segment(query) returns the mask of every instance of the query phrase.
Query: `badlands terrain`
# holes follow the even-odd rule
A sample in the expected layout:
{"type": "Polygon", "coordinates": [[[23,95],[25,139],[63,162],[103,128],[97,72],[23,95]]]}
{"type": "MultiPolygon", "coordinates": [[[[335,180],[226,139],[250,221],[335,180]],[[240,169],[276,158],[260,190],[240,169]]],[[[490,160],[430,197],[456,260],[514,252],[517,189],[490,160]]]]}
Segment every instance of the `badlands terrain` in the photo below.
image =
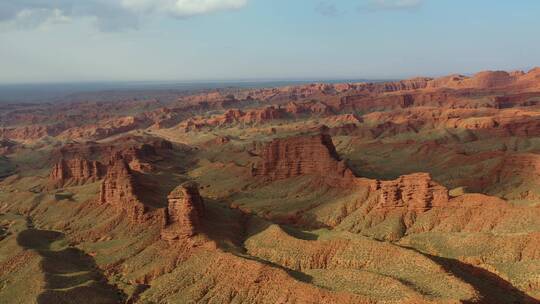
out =
{"type": "Polygon", "coordinates": [[[473,76],[453,75],[436,79],[420,78],[384,83],[317,84],[261,89],[222,89],[180,94],[81,94],[57,103],[0,103],[0,303],[463,303],[540,303],[540,67],[526,72],[482,72],[473,76]]]}

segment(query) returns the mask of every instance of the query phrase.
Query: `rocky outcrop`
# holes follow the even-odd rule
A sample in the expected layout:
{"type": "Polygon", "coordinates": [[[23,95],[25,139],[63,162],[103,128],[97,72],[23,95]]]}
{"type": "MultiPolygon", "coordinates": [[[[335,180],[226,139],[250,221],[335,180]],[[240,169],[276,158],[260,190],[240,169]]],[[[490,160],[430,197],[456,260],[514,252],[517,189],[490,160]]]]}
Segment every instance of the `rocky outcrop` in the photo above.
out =
{"type": "Polygon", "coordinates": [[[62,159],[57,163],[53,167],[49,177],[51,184],[56,187],[60,187],[68,185],[81,185],[90,182],[94,182],[102,178],[106,172],[106,167],[97,161],[92,161],[79,157],[71,159],[62,159]]]}
{"type": "Polygon", "coordinates": [[[504,71],[485,71],[476,74],[471,78],[464,81],[463,85],[470,87],[483,89],[487,89],[507,86],[513,83],[517,78],[504,71]]]}
{"type": "Polygon", "coordinates": [[[351,124],[358,125],[362,123],[363,121],[364,120],[360,117],[354,114],[343,114],[339,115],[335,115],[327,117],[324,121],[326,125],[334,126],[337,125],[342,125],[351,124]]]}
{"type": "Polygon", "coordinates": [[[21,127],[14,127],[0,128],[0,137],[12,140],[29,141],[35,140],[49,136],[55,136],[59,134],[63,130],[64,126],[60,124],[55,125],[32,125],[21,127]]]}
{"type": "Polygon", "coordinates": [[[527,73],[520,71],[509,72],[503,71],[483,71],[476,74],[471,77],[460,75],[451,75],[435,79],[429,82],[428,87],[431,88],[473,89],[493,89],[511,87],[516,86],[520,88],[531,87],[529,88],[534,88],[538,86],[537,70],[533,69],[527,73]]]}
{"type": "Polygon", "coordinates": [[[296,137],[274,140],[265,146],[261,154],[262,159],[258,165],[252,169],[252,175],[262,177],[268,181],[272,181],[307,175],[311,175],[322,177],[327,180],[331,180],[336,184],[346,184],[354,178],[353,174],[343,161],[339,157],[334,146],[330,135],[324,134],[319,135],[296,137]]]}
{"type": "Polygon", "coordinates": [[[317,101],[299,103],[291,102],[284,106],[268,106],[245,111],[238,109],[230,109],[220,115],[215,115],[211,117],[193,117],[179,124],[179,127],[186,132],[200,130],[204,128],[222,127],[237,124],[243,124],[252,125],[261,124],[276,120],[283,119],[292,116],[297,116],[301,114],[314,115],[329,115],[334,113],[333,108],[323,102],[317,101]]]}
{"type": "Polygon", "coordinates": [[[116,152],[117,156],[123,158],[128,164],[131,170],[134,170],[140,172],[148,172],[153,170],[153,165],[147,161],[149,158],[157,156],[156,149],[151,145],[147,144],[143,144],[139,146],[133,146],[116,152]]]}
{"type": "Polygon", "coordinates": [[[263,123],[272,120],[280,119],[284,117],[283,111],[275,107],[271,106],[272,107],[267,107],[247,112],[241,119],[241,122],[250,123],[250,124],[255,123],[263,123]]]}
{"type": "Polygon", "coordinates": [[[195,235],[200,228],[200,218],[204,215],[205,209],[203,201],[199,193],[198,184],[194,182],[186,182],[172,191],[168,196],[167,219],[167,226],[162,232],[162,238],[166,240],[172,240],[191,237],[195,235]]]}
{"type": "Polygon", "coordinates": [[[86,125],[81,127],[71,128],[59,135],[61,138],[70,139],[79,139],[84,138],[97,140],[106,138],[115,135],[127,132],[146,126],[151,123],[144,118],[128,116],[101,121],[96,125],[86,125]]]}
{"type": "Polygon", "coordinates": [[[417,173],[414,174],[402,176],[395,180],[391,181],[380,181],[380,196],[377,208],[386,210],[400,208],[411,211],[423,212],[429,210],[434,207],[443,206],[448,203],[449,198],[448,189],[433,181],[428,173],[417,173]]]}
{"type": "Polygon", "coordinates": [[[146,210],[145,206],[140,199],[137,193],[138,187],[135,176],[133,174],[126,161],[122,158],[113,158],[109,164],[106,176],[101,186],[100,193],[99,202],[103,204],[110,204],[117,212],[125,212],[129,219],[136,222],[144,220],[144,214],[146,210]]]}
{"type": "Polygon", "coordinates": [[[254,124],[264,123],[273,120],[285,118],[286,113],[283,109],[272,106],[250,110],[245,112],[238,109],[229,109],[223,114],[214,116],[210,118],[198,117],[192,118],[180,124],[179,127],[186,131],[199,130],[206,127],[221,127],[237,123],[254,124]]]}
{"type": "Polygon", "coordinates": [[[429,83],[432,79],[428,78],[419,77],[395,82],[388,82],[381,84],[376,84],[374,92],[377,93],[393,92],[398,91],[414,90],[423,89],[427,87],[429,83]]]}
{"type": "Polygon", "coordinates": [[[124,159],[128,164],[131,170],[139,172],[150,172],[154,170],[153,161],[161,159],[161,152],[173,149],[172,143],[166,140],[157,139],[146,143],[137,143],[137,144],[125,147],[111,147],[110,152],[115,157],[124,159]]]}

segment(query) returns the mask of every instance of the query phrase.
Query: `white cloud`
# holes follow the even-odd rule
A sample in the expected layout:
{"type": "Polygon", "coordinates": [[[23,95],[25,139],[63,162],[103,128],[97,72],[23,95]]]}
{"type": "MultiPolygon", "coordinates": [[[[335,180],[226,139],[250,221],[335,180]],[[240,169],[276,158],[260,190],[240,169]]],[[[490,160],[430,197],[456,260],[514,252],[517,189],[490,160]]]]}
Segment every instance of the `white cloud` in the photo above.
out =
{"type": "Polygon", "coordinates": [[[214,12],[222,10],[238,9],[243,7],[247,4],[247,0],[122,0],[121,3],[124,8],[141,13],[150,13],[154,12],[166,14],[178,17],[186,17],[214,12]]]}
{"type": "Polygon", "coordinates": [[[43,25],[45,26],[50,25],[70,22],[71,18],[65,15],[61,10],[57,9],[43,9],[25,9],[17,12],[15,16],[11,22],[16,25],[23,28],[34,28],[43,25]]]}
{"type": "Polygon", "coordinates": [[[16,0],[0,0],[0,23],[24,27],[35,27],[47,23],[67,22],[77,17],[87,17],[94,18],[99,28],[106,31],[137,27],[141,18],[150,15],[163,15],[181,18],[188,17],[226,10],[240,9],[246,5],[248,0],[28,0],[24,1],[16,0]]]}

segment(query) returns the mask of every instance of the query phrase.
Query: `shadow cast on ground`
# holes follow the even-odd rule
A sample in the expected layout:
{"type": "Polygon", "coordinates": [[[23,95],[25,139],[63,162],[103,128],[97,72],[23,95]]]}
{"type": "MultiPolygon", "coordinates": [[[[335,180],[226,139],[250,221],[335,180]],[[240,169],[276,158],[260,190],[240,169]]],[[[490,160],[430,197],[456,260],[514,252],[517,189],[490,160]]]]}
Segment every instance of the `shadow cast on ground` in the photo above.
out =
{"type": "Polygon", "coordinates": [[[41,256],[42,260],[40,265],[44,275],[45,282],[44,291],[38,296],[37,303],[42,304],[100,303],[104,304],[123,303],[126,296],[124,293],[108,283],[105,277],[99,270],[93,258],[77,248],[70,247],[60,248],[56,250],[52,248],[54,243],[62,240],[63,234],[59,232],[34,229],[27,229],[18,234],[17,240],[18,244],[24,248],[30,250],[34,250],[41,256]]]}
{"type": "Polygon", "coordinates": [[[491,272],[482,268],[465,263],[455,259],[447,258],[433,255],[425,253],[413,248],[407,247],[403,247],[423,255],[441,266],[448,272],[475,288],[480,295],[480,299],[473,301],[463,301],[464,304],[540,304],[540,300],[534,298],[513,286],[511,283],[491,272]]]}

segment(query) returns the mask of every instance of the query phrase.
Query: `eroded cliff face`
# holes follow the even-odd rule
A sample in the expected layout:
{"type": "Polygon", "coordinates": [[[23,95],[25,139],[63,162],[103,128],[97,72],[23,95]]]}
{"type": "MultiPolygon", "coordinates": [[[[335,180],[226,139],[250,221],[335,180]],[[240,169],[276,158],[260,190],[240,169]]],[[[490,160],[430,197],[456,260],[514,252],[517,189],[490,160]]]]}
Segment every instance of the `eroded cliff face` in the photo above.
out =
{"type": "Polygon", "coordinates": [[[92,161],[79,157],[71,159],[62,159],[57,163],[53,167],[49,177],[52,185],[56,187],[60,187],[68,185],[81,185],[90,182],[94,182],[102,178],[106,173],[106,167],[98,161],[92,161]]]}
{"type": "Polygon", "coordinates": [[[198,189],[199,187],[197,183],[193,182],[186,182],[172,191],[168,196],[167,219],[167,226],[162,232],[162,238],[166,240],[172,240],[192,237],[200,230],[200,219],[204,216],[205,210],[204,204],[198,189]]]}
{"type": "Polygon", "coordinates": [[[228,109],[225,113],[208,118],[202,117],[194,117],[180,124],[180,128],[187,132],[204,128],[221,127],[237,123],[250,124],[258,124],[267,122],[272,120],[281,119],[286,117],[286,113],[283,109],[272,106],[246,111],[244,111],[237,109],[228,109]]]}
{"type": "Polygon", "coordinates": [[[395,180],[391,181],[380,181],[380,193],[379,202],[376,208],[388,210],[398,208],[402,208],[411,211],[423,212],[429,210],[433,207],[443,207],[447,204],[449,199],[448,191],[449,190],[432,180],[430,175],[426,173],[419,173],[402,176],[395,180]]]}
{"type": "MultiPolygon", "coordinates": [[[[338,227],[342,222],[355,221],[353,231],[357,232],[361,231],[383,239],[399,239],[404,235],[409,227],[413,226],[418,216],[436,208],[447,208],[449,204],[449,190],[433,180],[429,173],[418,173],[401,176],[394,180],[385,181],[356,177],[344,162],[340,160],[329,135],[323,134],[315,136],[306,136],[275,140],[266,145],[262,150],[260,163],[252,171],[253,176],[262,178],[268,182],[273,182],[301,176],[313,176],[324,182],[330,192],[340,188],[340,195],[349,197],[337,210],[310,210],[309,208],[294,216],[294,221],[315,225],[320,224],[330,227],[338,227]]],[[[269,214],[269,218],[279,218],[280,214],[269,214]]]]}
{"type": "Polygon", "coordinates": [[[133,130],[149,124],[149,122],[137,117],[127,116],[101,121],[96,125],[89,125],[67,129],[67,130],[58,135],[65,139],[78,139],[82,138],[98,140],[133,130]]]}
{"type": "Polygon", "coordinates": [[[395,82],[390,82],[382,84],[374,84],[374,92],[377,93],[394,92],[398,91],[415,90],[423,89],[427,87],[432,79],[423,77],[414,78],[395,82]]]}
{"type": "Polygon", "coordinates": [[[30,141],[42,138],[48,136],[56,136],[66,127],[61,124],[47,126],[49,125],[32,125],[21,127],[10,127],[0,128],[0,137],[2,137],[13,140],[30,141]]]}
{"type": "Polygon", "coordinates": [[[118,151],[115,152],[116,156],[123,159],[127,162],[130,169],[135,171],[142,172],[151,172],[154,168],[149,160],[153,158],[158,156],[156,149],[153,145],[147,144],[142,144],[142,145],[130,147],[129,148],[118,151]]]}
{"type": "Polygon", "coordinates": [[[135,177],[125,159],[116,157],[110,161],[106,175],[101,186],[99,200],[103,204],[108,204],[120,212],[125,212],[130,220],[135,221],[135,222],[144,220],[144,215],[146,208],[137,195],[137,183],[135,177]]]}
{"type": "Polygon", "coordinates": [[[230,109],[224,113],[219,115],[215,115],[209,118],[198,116],[191,118],[179,124],[179,128],[186,132],[193,131],[199,131],[205,128],[223,127],[236,124],[255,125],[262,124],[281,119],[285,119],[292,116],[297,116],[301,114],[312,115],[329,115],[335,113],[331,106],[319,101],[311,101],[299,103],[291,102],[284,106],[267,106],[248,110],[230,109]]]}
{"type": "Polygon", "coordinates": [[[261,177],[268,181],[273,181],[306,175],[312,175],[320,177],[335,183],[335,185],[347,184],[354,178],[353,174],[344,162],[339,157],[333,144],[331,136],[326,134],[320,134],[322,135],[297,137],[274,140],[265,146],[261,154],[262,160],[252,169],[252,175],[256,177],[261,177]]]}
{"type": "Polygon", "coordinates": [[[427,129],[450,130],[469,130],[478,135],[503,137],[516,136],[522,137],[533,136],[538,136],[540,133],[540,115],[537,111],[533,111],[524,109],[496,109],[496,104],[488,108],[476,109],[450,109],[430,107],[431,108],[399,110],[383,112],[375,112],[363,116],[364,121],[373,126],[368,129],[375,138],[382,136],[389,136],[412,132],[417,133],[427,129]]]}
{"type": "Polygon", "coordinates": [[[502,230],[509,231],[523,229],[523,224],[536,216],[537,210],[530,214],[522,214],[524,208],[516,208],[500,198],[481,194],[462,194],[455,197],[451,197],[447,188],[434,181],[428,173],[416,173],[402,176],[394,180],[388,181],[369,180],[360,178],[356,178],[356,191],[363,196],[345,213],[339,214],[340,218],[333,218],[326,214],[322,214],[319,219],[338,230],[344,230],[384,240],[397,241],[413,233],[421,233],[433,231],[442,232],[450,232],[461,231],[474,232],[502,230]],[[513,222],[512,218],[521,218],[523,221],[513,222]]]}

